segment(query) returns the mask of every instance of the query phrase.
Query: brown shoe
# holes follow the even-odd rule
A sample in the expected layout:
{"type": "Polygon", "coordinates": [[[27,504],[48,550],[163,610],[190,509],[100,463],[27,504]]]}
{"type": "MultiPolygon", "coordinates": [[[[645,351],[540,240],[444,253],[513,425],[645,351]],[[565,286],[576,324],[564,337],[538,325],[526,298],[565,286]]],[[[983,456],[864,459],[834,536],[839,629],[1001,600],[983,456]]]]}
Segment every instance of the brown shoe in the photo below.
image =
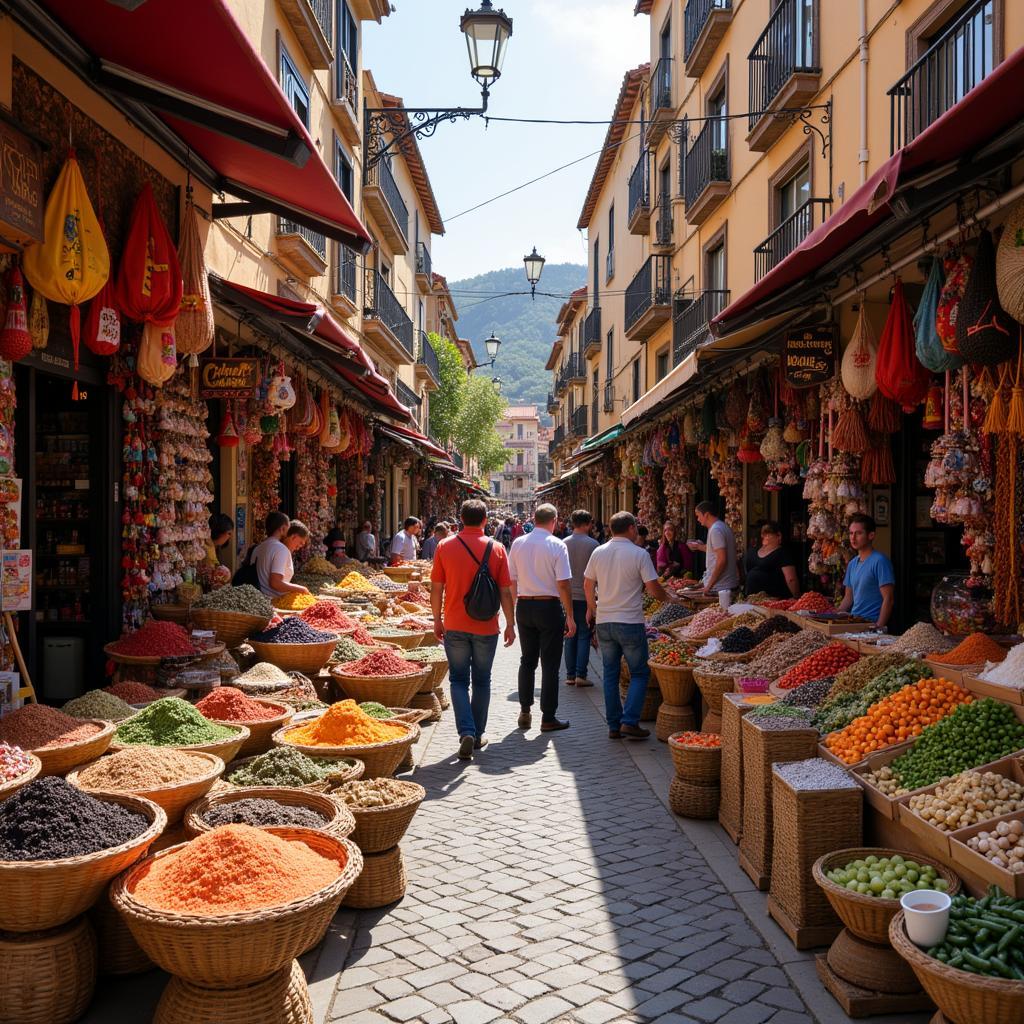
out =
{"type": "Polygon", "coordinates": [[[527,709],[520,712],[517,723],[519,729],[527,730],[531,727],[532,721],[532,713],[527,709]]]}
{"type": "Polygon", "coordinates": [[[626,724],[622,724],[619,729],[622,738],[640,740],[649,738],[650,734],[650,730],[635,726],[626,724]]]}
{"type": "Polygon", "coordinates": [[[577,685],[578,680],[574,677],[566,677],[566,685],[573,686],[577,685]]]}
{"type": "Polygon", "coordinates": [[[567,721],[561,721],[557,719],[553,719],[548,721],[542,721],[541,728],[542,732],[558,731],[568,729],[571,724],[567,721]]]}
{"type": "Polygon", "coordinates": [[[594,683],[585,678],[581,679],[577,677],[575,685],[578,688],[594,687],[594,683]]]}

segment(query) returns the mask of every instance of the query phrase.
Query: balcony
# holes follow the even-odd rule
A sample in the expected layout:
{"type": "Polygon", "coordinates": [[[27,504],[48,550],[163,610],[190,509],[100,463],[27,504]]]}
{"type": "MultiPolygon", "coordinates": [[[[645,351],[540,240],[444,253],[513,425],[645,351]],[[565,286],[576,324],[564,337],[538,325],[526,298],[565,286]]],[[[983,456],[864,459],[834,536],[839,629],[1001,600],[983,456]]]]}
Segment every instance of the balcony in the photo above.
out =
{"type": "Polygon", "coordinates": [[[586,377],[585,367],[582,358],[576,353],[571,353],[565,360],[558,377],[556,393],[575,383],[585,383],[586,377]]]}
{"type": "Polygon", "coordinates": [[[603,411],[607,413],[614,412],[615,395],[614,394],[614,385],[612,380],[606,380],[603,389],[603,411]]]}
{"type": "Polygon", "coordinates": [[[650,148],[655,147],[664,135],[669,125],[674,118],[675,106],[673,100],[673,58],[663,56],[656,65],[650,80],[649,107],[649,121],[646,134],[646,145],[650,148]]]}
{"type": "Polygon", "coordinates": [[[556,413],[560,406],[560,402],[553,392],[548,392],[547,396],[546,411],[550,414],[556,413]]]}
{"type": "Polygon", "coordinates": [[[280,0],[280,7],[284,17],[293,30],[310,65],[316,70],[328,70],[334,58],[332,43],[333,39],[332,26],[332,10],[333,0],[280,0]]]}
{"type": "Polygon", "coordinates": [[[672,366],[677,366],[688,356],[695,352],[699,345],[708,337],[710,321],[728,305],[730,292],[726,290],[705,290],[693,300],[685,304],[677,299],[673,319],[672,366]]]}
{"type": "Polygon", "coordinates": [[[391,169],[386,159],[382,159],[366,171],[364,178],[363,203],[380,226],[382,233],[394,252],[403,254],[409,251],[408,232],[409,213],[391,169]]]}
{"type": "Polygon", "coordinates": [[[279,216],[277,225],[276,240],[277,255],[299,276],[306,278],[323,276],[327,269],[327,245],[325,235],[279,216]]]}
{"type": "Polygon", "coordinates": [[[683,178],[682,187],[687,221],[696,226],[701,225],[730,192],[730,167],[728,141],[728,121],[721,119],[706,122],[686,154],[683,163],[683,178]]]}
{"type": "Polygon", "coordinates": [[[599,387],[595,384],[592,390],[591,415],[590,434],[595,437],[599,430],[599,387]]]}
{"type": "Polygon", "coordinates": [[[754,250],[755,268],[755,279],[760,279],[792,252],[809,233],[825,219],[831,200],[813,198],[808,200],[783,222],[754,250]]]}
{"type": "Polygon", "coordinates": [[[662,193],[657,204],[657,213],[655,221],[655,230],[652,242],[654,247],[671,249],[673,245],[673,222],[671,202],[671,196],[667,193],[662,193]]]}
{"type": "Polygon", "coordinates": [[[342,135],[349,144],[355,146],[360,142],[360,124],[359,89],[358,78],[344,50],[339,50],[335,63],[335,91],[332,106],[337,113],[342,135]]]}
{"type": "Polygon", "coordinates": [[[602,343],[601,314],[601,306],[595,306],[586,317],[584,324],[583,356],[584,360],[601,352],[602,343]]]}
{"type": "Polygon", "coordinates": [[[365,273],[364,292],[363,330],[369,339],[378,344],[395,364],[412,364],[414,360],[414,325],[401,303],[378,271],[368,268],[365,273]]]}
{"type": "Polygon", "coordinates": [[[586,438],[588,435],[588,418],[586,406],[580,406],[574,410],[571,419],[568,435],[571,438],[586,438]]]}
{"type": "Polygon", "coordinates": [[[696,78],[705,71],[732,18],[732,0],[688,0],[684,13],[684,65],[686,76],[696,78]]]}
{"type": "Polygon", "coordinates": [[[566,428],[562,425],[557,425],[554,430],[551,442],[549,444],[549,452],[552,453],[566,440],[566,428]]]}
{"type": "Polygon", "coordinates": [[[355,251],[340,243],[337,248],[337,261],[335,269],[334,284],[332,291],[332,302],[335,308],[345,316],[353,316],[358,310],[356,285],[357,259],[355,251]]]}
{"type": "Polygon", "coordinates": [[[425,332],[420,329],[417,333],[417,354],[414,372],[417,381],[422,381],[425,390],[434,391],[440,386],[440,374],[438,357],[425,332]]]}
{"type": "Polygon", "coordinates": [[[627,288],[625,296],[625,313],[624,332],[629,339],[646,340],[671,318],[671,258],[666,255],[652,255],[644,263],[627,288]]]}
{"type": "Polygon", "coordinates": [[[993,43],[994,0],[975,0],[942,33],[925,53],[888,92],[890,100],[890,149],[893,154],[910,142],[992,72],[995,62],[993,43]]]}
{"type": "Polygon", "coordinates": [[[747,142],[753,151],[764,152],[776,142],[792,123],[792,116],[778,115],[781,109],[799,108],[813,99],[819,88],[821,70],[818,64],[818,0],[781,0],[748,57],[749,71],[749,116],[747,142]]]}
{"type": "Polygon", "coordinates": [[[430,251],[423,242],[418,242],[416,248],[415,271],[417,284],[424,293],[430,293],[432,286],[432,267],[430,251]]]}
{"type": "Polygon", "coordinates": [[[415,392],[405,384],[402,380],[398,379],[396,382],[396,395],[399,402],[411,411],[414,416],[416,416],[422,400],[415,392]]]}
{"type": "Polygon", "coordinates": [[[644,235],[648,234],[651,211],[650,180],[650,164],[648,152],[643,150],[629,178],[628,191],[628,226],[630,233],[644,235]]]}

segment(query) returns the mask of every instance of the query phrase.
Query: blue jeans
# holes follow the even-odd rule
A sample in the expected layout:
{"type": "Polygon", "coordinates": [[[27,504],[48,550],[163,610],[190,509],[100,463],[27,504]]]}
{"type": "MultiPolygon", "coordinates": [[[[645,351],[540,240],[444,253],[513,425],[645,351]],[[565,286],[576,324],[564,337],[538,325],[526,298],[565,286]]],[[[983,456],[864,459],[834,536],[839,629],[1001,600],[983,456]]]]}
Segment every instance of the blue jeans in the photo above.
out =
{"type": "Polygon", "coordinates": [[[450,690],[453,709],[459,736],[481,737],[486,729],[490,697],[491,670],[499,639],[498,634],[482,635],[459,631],[445,631],[444,646],[449,665],[450,690]],[[472,698],[469,690],[472,683],[472,698]]]}
{"type": "Polygon", "coordinates": [[[648,643],[644,624],[613,623],[598,623],[596,628],[603,665],[603,682],[608,730],[616,730],[622,725],[638,726],[650,675],[648,643]],[[624,708],[621,700],[619,688],[620,664],[624,656],[630,673],[630,682],[624,708]]]}
{"type": "Polygon", "coordinates": [[[572,605],[576,631],[575,636],[564,639],[564,655],[567,677],[572,678],[586,679],[590,653],[590,645],[592,630],[586,619],[587,604],[585,600],[573,600],[572,605]]]}

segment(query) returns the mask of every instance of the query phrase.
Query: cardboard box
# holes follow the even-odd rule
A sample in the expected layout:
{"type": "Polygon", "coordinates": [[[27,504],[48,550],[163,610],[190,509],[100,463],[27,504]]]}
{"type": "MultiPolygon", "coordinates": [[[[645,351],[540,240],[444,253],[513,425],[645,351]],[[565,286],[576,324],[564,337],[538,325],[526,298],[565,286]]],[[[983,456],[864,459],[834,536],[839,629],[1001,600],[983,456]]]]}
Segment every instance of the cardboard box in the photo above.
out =
{"type": "Polygon", "coordinates": [[[1006,893],[1017,899],[1024,899],[1024,874],[1014,874],[994,864],[985,856],[970,849],[966,844],[969,838],[983,831],[991,831],[1001,821],[1024,820],[1024,812],[1016,812],[951,833],[949,843],[951,860],[955,866],[979,876],[987,883],[996,885],[1006,893]]]}
{"type": "Polygon", "coordinates": [[[984,665],[958,666],[947,665],[930,658],[924,658],[925,662],[930,666],[936,677],[944,678],[963,687],[965,676],[971,675],[975,676],[983,669],[984,665]]]}
{"type": "Polygon", "coordinates": [[[1011,687],[981,679],[977,675],[964,673],[963,684],[969,691],[978,696],[989,697],[1011,704],[1024,704],[1024,688],[1011,687]]]}

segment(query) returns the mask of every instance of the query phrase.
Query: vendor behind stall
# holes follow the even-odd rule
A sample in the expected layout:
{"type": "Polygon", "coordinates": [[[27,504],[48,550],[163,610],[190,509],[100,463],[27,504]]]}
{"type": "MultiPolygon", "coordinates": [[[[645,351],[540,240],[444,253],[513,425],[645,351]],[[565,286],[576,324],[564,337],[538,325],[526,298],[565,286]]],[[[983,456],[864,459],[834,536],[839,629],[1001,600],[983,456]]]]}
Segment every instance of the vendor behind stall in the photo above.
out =
{"type": "Polygon", "coordinates": [[[231,517],[223,513],[215,513],[209,518],[210,540],[206,542],[205,564],[215,566],[226,564],[224,560],[233,534],[234,525],[231,517]]]}
{"type": "Polygon", "coordinates": [[[895,601],[895,578],[892,564],[886,556],[873,548],[876,529],[875,520],[865,513],[852,516],[848,527],[850,544],[856,554],[847,567],[844,581],[845,593],[838,609],[873,622],[879,628],[886,627],[891,618],[895,601]]]}
{"type": "Polygon", "coordinates": [[[745,594],[765,593],[776,598],[799,597],[800,585],[794,560],[783,544],[781,527],[774,521],[767,521],[760,528],[760,545],[749,547],[744,556],[745,582],[745,594]]]}
{"type": "Polygon", "coordinates": [[[253,552],[252,559],[255,564],[261,591],[267,596],[273,598],[288,593],[308,593],[307,588],[290,582],[294,574],[293,554],[309,543],[309,529],[299,520],[289,521],[283,513],[271,513],[267,522],[268,536],[253,552]]]}

